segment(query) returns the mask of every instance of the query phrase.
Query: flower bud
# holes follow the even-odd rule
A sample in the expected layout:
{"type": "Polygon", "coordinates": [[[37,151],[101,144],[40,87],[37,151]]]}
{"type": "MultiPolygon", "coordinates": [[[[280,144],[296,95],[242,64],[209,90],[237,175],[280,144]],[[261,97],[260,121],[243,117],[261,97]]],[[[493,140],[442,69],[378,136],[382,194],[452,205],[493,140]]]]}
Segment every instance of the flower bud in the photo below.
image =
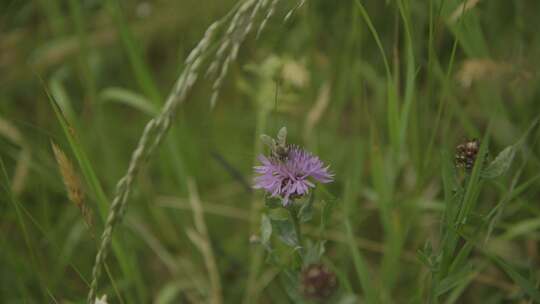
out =
{"type": "Polygon", "coordinates": [[[455,162],[457,167],[465,168],[467,170],[471,170],[474,166],[475,161],[480,148],[480,143],[477,139],[473,139],[460,144],[456,147],[455,162]]]}
{"type": "Polygon", "coordinates": [[[336,289],[337,283],[336,275],[323,264],[310,264],[301,272],[300,283],[300,292],[305,298],[313,300],[324,300],[330,297],[336,289]]]}

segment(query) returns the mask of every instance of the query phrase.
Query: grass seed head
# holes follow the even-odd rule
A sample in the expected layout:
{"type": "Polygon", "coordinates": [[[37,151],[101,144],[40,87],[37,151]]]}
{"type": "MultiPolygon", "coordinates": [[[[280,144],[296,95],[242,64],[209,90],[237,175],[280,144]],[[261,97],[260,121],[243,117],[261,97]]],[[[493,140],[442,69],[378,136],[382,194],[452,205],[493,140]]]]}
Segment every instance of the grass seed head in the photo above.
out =
{"type": "Polygon", "coordinates": [[[73,165],[69,159],[63,151],[53,142],[51,142],[52,149],[62,177],[63,182],[66,188],[67,194],[70,201],[72,202],[80,209],[83,216],[84,220],[88,227],[92,227],[93,221],[91,209],[89,209],[85,202],[84,194],[81,182],[78,175],[75,170],[73,165]]]}
{"type": "Polygon", "coordinates": [[[469,171],[473,168],[478,153],[480,149],[480,143],[477,139],[473,139],[467,141],[460,144],[456,147],[455,161],[457,168],[464,168],[469,171]]]}

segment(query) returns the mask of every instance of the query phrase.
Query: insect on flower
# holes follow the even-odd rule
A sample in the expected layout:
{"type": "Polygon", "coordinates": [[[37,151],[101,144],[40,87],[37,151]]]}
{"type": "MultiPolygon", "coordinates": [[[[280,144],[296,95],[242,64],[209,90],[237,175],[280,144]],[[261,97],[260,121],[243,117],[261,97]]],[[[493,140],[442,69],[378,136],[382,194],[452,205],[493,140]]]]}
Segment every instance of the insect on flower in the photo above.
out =
{"type": "Polygon", "coordinates": [[[289,147],[286,143],[287,130],[286,127],[282,127],[279,131],[277,135],[277,139],[276,140],[267,135],[261,135],[261,141],[269,147],[271,152],[271,156],[275,159],[282,161],[286,161],[289,153],[289,147]]]}
{"type": "Polygon", "coordinates": [[[328,171],[329,166],[325,166],[321,160],[317,157],[295,145],[286,144],[286,138],[287,132],[284,126],[278,133],[277,140],[265,135],[261,137],[264,143],[270,146],[270,156],[259,155],[258,159],[262,165],[254,167],[254,172],[259,175],[255,177],[254,184],[254,189],[264,189],[270,197],[279,198],[281,199],[283,206],[287,206],[293,201],[308,194],[310,188],[315,188],[314,182],[329,183],[333,181],[334,175],[328,171]]]}

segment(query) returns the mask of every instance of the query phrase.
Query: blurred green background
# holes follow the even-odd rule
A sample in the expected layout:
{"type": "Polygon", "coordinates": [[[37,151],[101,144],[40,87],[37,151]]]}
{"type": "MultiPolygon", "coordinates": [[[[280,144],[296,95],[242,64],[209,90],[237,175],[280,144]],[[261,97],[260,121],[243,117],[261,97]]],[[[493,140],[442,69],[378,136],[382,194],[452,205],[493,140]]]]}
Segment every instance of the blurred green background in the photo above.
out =
{"type": "MultiPolygon", "coordinates": [[[[248,240],[259,232],[258,223],[263,205],[262,194],[250,189],[255,156],[262,151],[258,138],[261,133],[274,135],[281,126],[288,126],[289,140],[319,155],[337,176],[328,189],[339,199],[325,238],[329,239],[325,259],[339,275],[342,294],[363,294],[353,263],[350,247],[358,248],[367,262],[371,277],[382,303],[427,303],[431,273],[416,255],[428,240],[438,249],[445,199],[441,174],[444,163],[451,164],[456,145],[468,138],[483,138],[489,127],[489,159],[521,137],[540,113],[539,1],[444,1],[309,0],[284,21],[297,2],[281,1],[258,39],[255,31],[265,14],[256,17],[255,28],[240,47],[238,59],[231,64],[214,108],[210,106],[213,78],[202,75],[179,110],[167,137],[136,176],[125,217],[113,237],[125,251],[123,257],[111,253],[107,261],[109,273],[101,276],[99,294],[107,294],[110,303],[205,303],[211,292],[203,255],[185,234],[194,228],[188,181],[196,185],[204,211],[212,251],[216,260],[225,303],[290,303],[276,268],[263,263],[254,276],[251,260],[257,249],[248,240]],[[342,218],[350,219],[355,239],[347,238],[342,218]]],[[[82,170],[51,106],[52,98],[60,106],[109,201],[113,198],[116,183],[123,175],[146,123],[157,113],[184,67],[184,60],[202,37],[207,27],[235,7],[236,1],[35,0],[29,1],[4,0],[0,4],[0,292],[1,303],[82,303],[86,297],[97,246],[104,222],[98,210],[100,195],[82,170]],[[83,203],[93,222],[89,226],[77,205],[69,201],[50,142],[62,149],[81,179],[83,203]]],[[[524,285],[537,290],[539,277],[540,196],[538,132],[531,131],[505,176],[484,183],[473,212],[480,222],[498,205],[499,212],[488,238],[484,230],[467,258],[472,270],[451,281],[441,298],[450,303],[528,303],[524,285]],[[487,257],[492,254],[503,258],[530,286],[518,280],[487,257]]]]}

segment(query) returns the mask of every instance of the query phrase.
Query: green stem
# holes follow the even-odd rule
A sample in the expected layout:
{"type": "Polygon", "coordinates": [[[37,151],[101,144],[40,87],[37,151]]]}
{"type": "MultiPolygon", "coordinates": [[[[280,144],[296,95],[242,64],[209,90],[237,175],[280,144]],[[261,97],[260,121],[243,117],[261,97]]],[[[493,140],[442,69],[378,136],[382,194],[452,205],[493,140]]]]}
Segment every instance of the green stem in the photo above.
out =
{"type": "MultiPolygon", "coordinates": [[[[263,252],[258,246],[250,250],[250,263],[248,275],[248,278],[242,303],[247,304],[256,303],[258,296],[255,283],[263,262],[263,252]]],[[[265,107],[259,107],[257,114],[255,136],[254,155],[259,155],[262,151],[262,143],[259,139],[261,135],[265,133],[269,112],[265,107]]],[[[258,228],[258,218],[261,213],[261,206],[258,200],[254,197],[251,208],[250,213],[251,224],[250,229],[251,233],[256,233],[258,228]]]]}
{"type": "Polygon", "coordinates": [[[296,236],[297,234],[298,244],[301,248],[302,246],[302,239],[300,222],[298,216],[298,212],[292,204],[291,205],[289,208],[287,208],[292,218],[294,225],[296,236]]]}
{"type": "Polygon", "coordinates": [[[299,211],[293,203],[289,207],[285,208],[289,211],[289,214],[292,219],[297,240],[297,246],[294,250],[295,255],[293,268],[299,267],[297,268],[300,269],[304,263],[303,254],[302,236],[300,222],[298,215],[299,211]]]}

